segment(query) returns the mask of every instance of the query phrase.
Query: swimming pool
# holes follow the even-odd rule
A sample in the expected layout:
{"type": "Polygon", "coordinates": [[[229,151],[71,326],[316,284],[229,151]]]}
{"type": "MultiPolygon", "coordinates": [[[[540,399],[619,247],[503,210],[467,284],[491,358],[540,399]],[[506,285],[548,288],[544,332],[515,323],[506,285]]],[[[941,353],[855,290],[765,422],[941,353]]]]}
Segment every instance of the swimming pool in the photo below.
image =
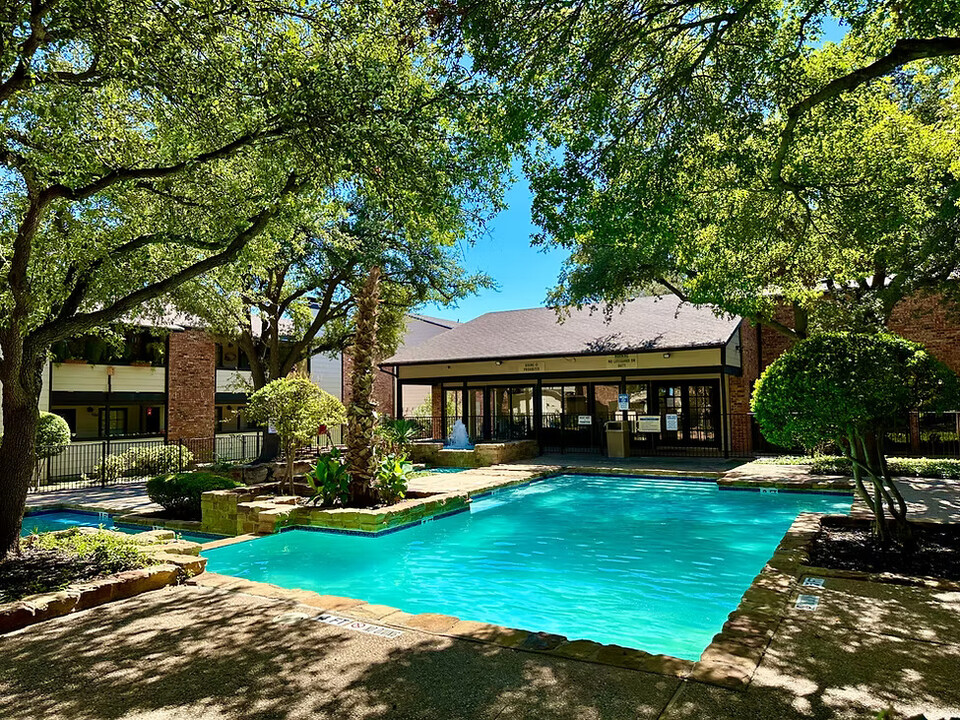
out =
{"type": "Polygon", "coordinates": [[[713,482],[669,479],[564,475],[475,499],[468,511],[375,538],[295,530],[207,551],[209,571],[393,606],[412,613],[435,612],[483,622],[617,644],[696,661],[770,556],[798,513],[805,511],[848,513],[850,496],[722,490],[713,482]]]}
{"type": "MultiPolygon", "coordinates": [[[[98,527],[102,525],[106,528],[130,534],[136,534],[153,529],[148,527],[115,523],[110,515],[90,512],[67,510],[57,510],[26,515],[23,519],[21,530],[21,537],[35,531],[40,532],[46,532],[80,526],[91,527],[98,527]]],[[[179,538],[193,542],[206,543],[217,539],[223,536],[176,531],[179,538]]]]}

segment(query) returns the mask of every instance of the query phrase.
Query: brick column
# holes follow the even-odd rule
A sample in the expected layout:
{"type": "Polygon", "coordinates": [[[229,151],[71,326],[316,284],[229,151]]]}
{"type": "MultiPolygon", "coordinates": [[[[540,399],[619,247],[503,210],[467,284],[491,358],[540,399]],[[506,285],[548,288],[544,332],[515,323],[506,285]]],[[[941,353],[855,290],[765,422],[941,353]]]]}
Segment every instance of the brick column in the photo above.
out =
{"type": "Polygon", "coordinates": [[[184,438],[213,438],[216,430],[215,396],[216,392],[216,344],[203,331],[193,329],[171,332],[169,339],[167,386],[167,438],[172,441],[184,438]]]}

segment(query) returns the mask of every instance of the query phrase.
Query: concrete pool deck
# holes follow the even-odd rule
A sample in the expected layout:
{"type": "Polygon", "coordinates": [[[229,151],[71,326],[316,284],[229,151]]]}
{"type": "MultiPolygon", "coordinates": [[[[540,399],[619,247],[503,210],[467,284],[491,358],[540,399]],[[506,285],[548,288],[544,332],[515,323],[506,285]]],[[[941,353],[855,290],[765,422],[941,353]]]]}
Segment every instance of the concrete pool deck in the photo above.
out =
{"type": "MultiPolygon", "coordinates": [[[[396,638],[371,635],[313,621],[320,609],[294,600],[193,585],[169,588],[50,621],[0,637],[5,662],[0,665],[0,716],[28,720],[157,720],[190,717],[195,720],[335,718],[451,720],[505,720],[524,717],[533,720],[673,720],[787,718],[872,718],[889,707],[905,718],[924,713],[928,720],[960,716],[960,685],[956,681],[956,658],[960,656],[960,592],[829,578],[817,612],[787,609],[749,686],[743,692],[646,672],[598,665],[406,629],[396,638]]],[[[331,611],[350,618],[349,608],[331,611]]]]}
{"type": "MultiPolygon", "coordinates": [[[[736,718],[871,718],[891,707],[900,719],[924,714],[927,720],[960,717],[960,688],[956,671],[960,648],[960,584],[907,585],[846,578],[827,571],[816,611],[796,609],[797,588],[776,612],[768,641],[754,649],[760,656],[745,686],[735,690],[671,674],[604,665],[452,635],[442,623],[415,628],[379,613],[376,606],[208,574],[197,577],[194,584],[161,590],[40,624],[0,638],[0,717],[125,720],[263,718],[290,720],[297,718],[548,719],[627,719],[688,720],[736,718]],[[390,638],[327,625],[310,619],[321,612],[400,629],[402,636],[390,638]]],[[[681,472],[676,462],[599,463],[595,456],[568,464],[569,455],[415,479],[431,491],[479,492],[555,471],[681,472]]],[[[937,520],[947,519],[958,497],[956,483],[932,481],[937,520]]],[[[723,469],[701,461],[686,470],[691,475],[719,476],[723,469]]],[[[121,486],[116,502],[133,502],[132,486],[121,486]]],[[[770,475],[755,482],[769,485],[770,475]]]]}

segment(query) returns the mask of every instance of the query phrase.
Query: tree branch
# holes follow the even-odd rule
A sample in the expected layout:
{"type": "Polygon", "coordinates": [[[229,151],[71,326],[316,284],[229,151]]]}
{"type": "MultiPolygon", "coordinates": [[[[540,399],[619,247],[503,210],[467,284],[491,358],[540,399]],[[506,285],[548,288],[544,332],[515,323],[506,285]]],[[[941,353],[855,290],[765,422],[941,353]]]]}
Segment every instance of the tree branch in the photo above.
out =
{"type": "Polygon", "coordinates": [[[126,313],[148,301],[169,293],[184,283],[234,259],[248,242],[266,229],[269,223],[280,211],[280,202],[284,197],[299,192],[305,184],[292,172],[273,204],[249,219],[247,227],[236,234],[222,251],[195,262],[168,277],[139,289],[98,310],[62,319],[40,326],[28,336],[32,342],[42,346],[116,320],[126,313]]]}
{"type": "Polygon", "coordinates": [[[960,38],[948,37],[937,37],[926,39],[901,39],[896,42],[890,52],[869,65],[835,79],[816,92],[790,107],[786,113],[786,122],[780,136],[780,141],[771,166],[770,176],[773,186],[784,189],[804,189],[789,182],[783,179],[783,165],[788,151],[794,139],[796,127],[802,116],[821,103],[854,89],[865,83],[889,73],[907,63],[921,59],[960,55],[960,38]]]}

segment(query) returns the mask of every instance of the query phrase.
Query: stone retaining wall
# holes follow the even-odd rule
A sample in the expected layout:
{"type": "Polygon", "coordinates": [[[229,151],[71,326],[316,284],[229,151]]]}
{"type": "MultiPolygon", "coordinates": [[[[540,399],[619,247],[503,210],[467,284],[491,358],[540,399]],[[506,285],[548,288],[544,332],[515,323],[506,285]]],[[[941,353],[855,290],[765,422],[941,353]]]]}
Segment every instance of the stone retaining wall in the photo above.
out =
{"type": "Polygon", "coordinates": [[[144,568],[129,570],[93,580],[74,583],[63,590],[38,594],[0,605],[0,634],[11,632],[36,623],[117,600],[125,599],[145,592],[180,583],[205,571],[206,559],[198,556],[200,544],[176,540],[174,531],[159,530],[132,535],[84,527],[55,532],[111,533],[145,546],[141,549],[157,564],[144,568]]]}
{"type": "Polygon", "coordinates": [[[371,509],[339,508],[322,508],[311,505],[297,505],[299,498],[293,496],[267,495],[265,486],[206,492],[202,496],[202,531],[228,535],[253,534],[271,534],[294,525],[375,533],[421,520],[427,517],[466,508],[469,501],[466,493],[451,493],[431,495],[426,497],[412,497],[391,506],[371,509]]]}

